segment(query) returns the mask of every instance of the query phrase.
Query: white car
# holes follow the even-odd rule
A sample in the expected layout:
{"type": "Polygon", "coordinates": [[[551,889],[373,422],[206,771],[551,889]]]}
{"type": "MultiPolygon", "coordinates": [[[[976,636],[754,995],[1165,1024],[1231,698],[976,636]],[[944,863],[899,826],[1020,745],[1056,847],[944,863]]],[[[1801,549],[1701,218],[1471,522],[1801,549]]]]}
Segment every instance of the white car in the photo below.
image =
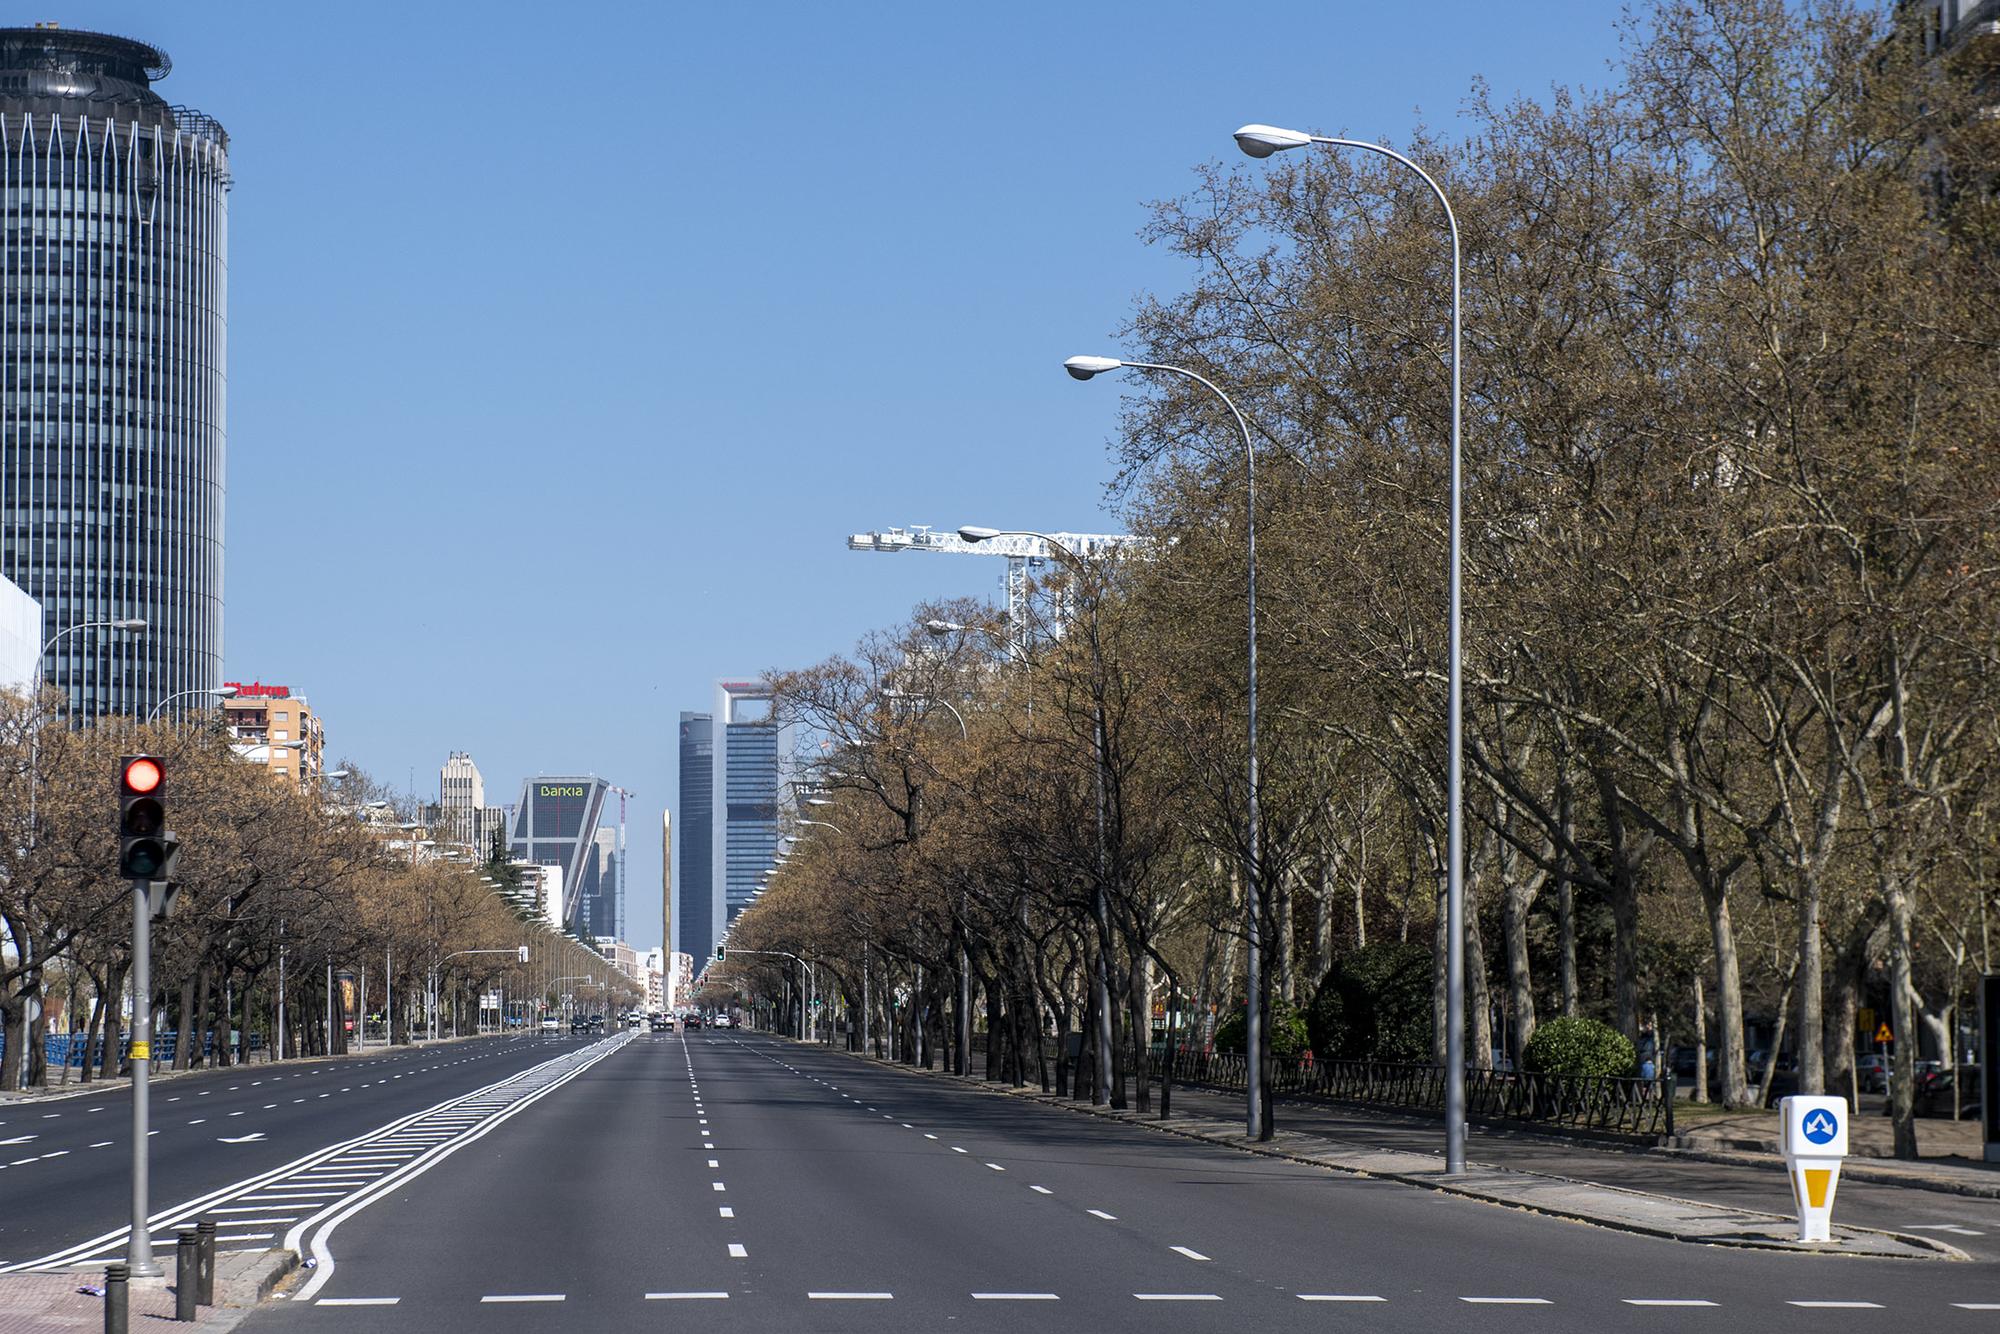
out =
{"type": "Polygon", "coordinates": [[[558,1020],[552,1017],[545,1017],[540,1020],[539,1031],[545,1034],[557,1034],[560,1027],[558,1020]]]}
{"type": "Polygon", "coordinates": [[[729,1016],[725,1014],[718,1014],[712,1020],[710,1026],[714,1028],[728,1028],[732,1026],[729,1016]]]}

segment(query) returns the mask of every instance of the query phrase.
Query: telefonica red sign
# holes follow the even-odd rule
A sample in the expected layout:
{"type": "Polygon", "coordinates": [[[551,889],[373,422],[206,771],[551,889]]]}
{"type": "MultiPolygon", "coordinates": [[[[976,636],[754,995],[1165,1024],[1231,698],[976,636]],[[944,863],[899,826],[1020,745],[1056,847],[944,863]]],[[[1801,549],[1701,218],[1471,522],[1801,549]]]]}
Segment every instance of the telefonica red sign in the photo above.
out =
{"type": "Polygon", "coordinates": [[[282,685],[266,685],[260,682],[245,683],[235,682],[224,682],[225,687],[235,689],[238,698],[284,698],[290,695],[289,687],[282,685]]]}

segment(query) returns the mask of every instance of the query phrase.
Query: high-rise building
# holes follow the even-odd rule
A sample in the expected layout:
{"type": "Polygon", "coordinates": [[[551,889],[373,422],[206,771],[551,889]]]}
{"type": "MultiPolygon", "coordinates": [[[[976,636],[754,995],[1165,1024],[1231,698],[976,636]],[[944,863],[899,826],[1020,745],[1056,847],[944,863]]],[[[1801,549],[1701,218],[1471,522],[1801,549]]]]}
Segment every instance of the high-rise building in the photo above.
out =
{"type": "Polygon", "coordinates": [[[503,808],[486,806],[483,776],[469,753],[452,752],[440,771],[440,795],[438,804],[426,813],[437,841],[469,850],[481,860],[490,855],[495,835],[505,836],[506,813],[503,808]]]}
{"type": "Polygon", "coordinates": [[[510,838],[512,855],[528,862],[562,867],[563,924],[585,938],[595,935],[585,912],[587,887],[593,884],[599,870],[596,841],[600,816],[609,784],[602,778],[587,776],[539,776],[525,781],[510,838]]]}
{"type": "Polygon", "coordinates": [[[781,726],[773,716],[771,687],[761,680],[724,680],[716,682],[713,718],[720,737],[711,789],[711,865],[719,870],[711,894],[720,934],[750,902],[777,855],[779,802],[791,770],[790,727],[781,726]]]}
{"type": "Polygon", "coordinates": [[[36,658],[42,642],[42,617],[39,605],[8,578],[0,575],[0,689],[16,690],[24,695],[32,689],[36,658]]]}
{"type": "Polygon", "coordinates": [[[286,686],[257,683],[225,682],[237,694],[221,701],[222,717],[239,757],[267,766],[273,779],[302,787],[324,772],[324,738],[322,722],[305,697],[286,686]]]}
{"type": "Polygon", "coordinates": [[[180,692],[213,687],[220,681],[223,642],[228,136],[213,118],[166,102],[152,87],[172,66],[162,50],[126,38],[40,25],[0,29],[0,173],[4,173],[7,214],[0,244],[0,461],[0,571],[41,604],[43,639],[74,626],[134,617],[147,622],[142,635],[96,628],[63,638],[44,661],[44,680],[66,692],[69,715],[138,714],[180,692]]]}
{"type": "Polygon", "coordinates": [[[673,846],[671,816],[670,811],[662,810],[661,868],[662,910],[662,949],[669,954],[675,949],[672,860],[673,846]]]}
{"type": "Polygon", "coordinates": [[[713,720],[710,714],[683,712],[680,716],[679,753],[679,802],[682,810],[676,911],[672,944],[679,951],[706,957],[721,934],[720,915],[713,900],[711,823],[714,758],[713,720]]]}
{"type": "Polygon", "coordinates": [[[586,879],[582,888],[583,910],[587,933],[596,936],[623,939],[622,928],[624,921],[621,878],[618,873],[616,830],[600,827],[595,833],[587,857],[586,879]]]}

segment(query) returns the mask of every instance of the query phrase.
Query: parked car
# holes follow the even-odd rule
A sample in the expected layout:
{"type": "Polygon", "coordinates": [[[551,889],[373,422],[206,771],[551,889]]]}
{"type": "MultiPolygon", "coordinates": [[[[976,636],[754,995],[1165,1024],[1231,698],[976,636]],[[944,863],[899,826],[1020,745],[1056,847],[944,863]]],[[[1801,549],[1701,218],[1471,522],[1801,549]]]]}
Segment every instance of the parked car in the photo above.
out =
{"type": "MultiPolygon", "coordinates": [[[[1960,1064],[1952,1071],[1942,1070],[1940,1062],[1927,1061],[1917,1063],[1929,1069],[1920,1069],[1916,1074],[1913,1096],[1913,1112],[1918,1116],[1950,1118],[1953,1114],[1953,1091],[1955,1083],[1959,1089],[1958,1120],[1976,1120],[1981,1118],[1983,1107],[1981,1067],[1976,1064],[1960,1064]]],[[[1890,1115],[1893,1109],[1893,1100],[1885,1100],[1884,1115],[1890,1115]]]]}

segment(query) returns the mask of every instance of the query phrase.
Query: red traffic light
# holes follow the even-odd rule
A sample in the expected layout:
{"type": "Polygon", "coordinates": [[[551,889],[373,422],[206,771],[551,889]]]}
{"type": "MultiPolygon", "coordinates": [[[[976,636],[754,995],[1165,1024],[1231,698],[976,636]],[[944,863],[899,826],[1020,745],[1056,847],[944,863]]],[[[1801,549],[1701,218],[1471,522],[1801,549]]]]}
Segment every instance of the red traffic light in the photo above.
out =
{"type": "Polygon", "coordinates": [[[125,792],[142,795],[152,793],[158,789],[162,781],[163,774],[160,762],[153,757],[141,756],[127,759],[124,764],[121,781],[125,792]]]}

